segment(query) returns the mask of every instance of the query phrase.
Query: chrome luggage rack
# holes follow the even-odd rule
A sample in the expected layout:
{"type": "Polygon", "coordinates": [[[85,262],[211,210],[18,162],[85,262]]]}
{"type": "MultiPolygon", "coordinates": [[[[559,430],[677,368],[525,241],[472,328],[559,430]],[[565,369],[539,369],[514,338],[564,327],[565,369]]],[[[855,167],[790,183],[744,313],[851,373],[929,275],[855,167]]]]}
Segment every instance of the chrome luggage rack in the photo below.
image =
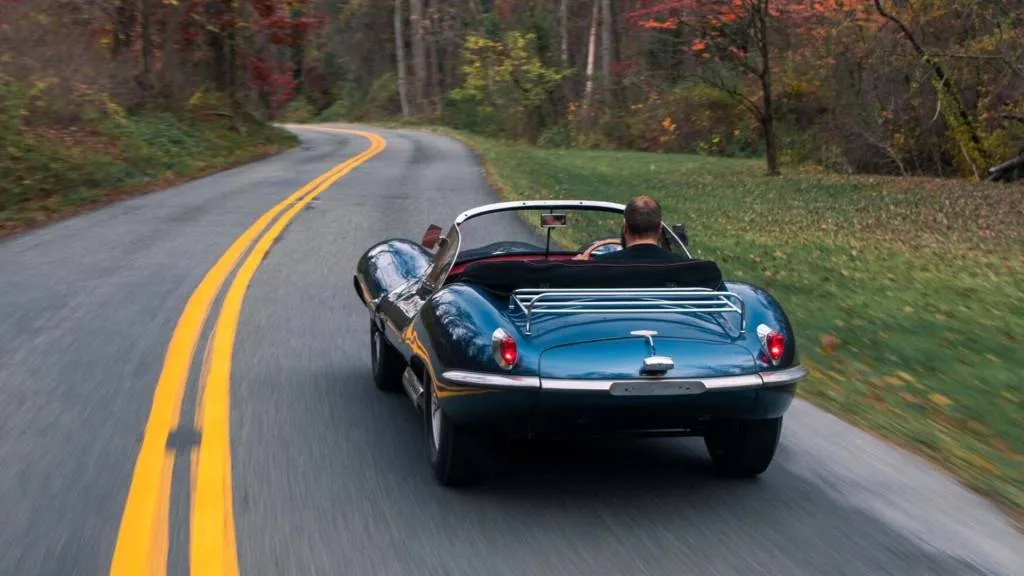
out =
{"type": "Polygon", "coordinates": [[[717,313],[736,313],[740,315],[740,336],[745,332],[745,306],[741,297],[734,293],[725,291],[716,291],[704,288],[651,288],[629,289],[535,289],[515,289],[511,295],[509,307],[513,310],[517,304],[526,314],[525,334],[529,334],[536,314],[642,314],[665,313],[700,314],[717,313]]]}

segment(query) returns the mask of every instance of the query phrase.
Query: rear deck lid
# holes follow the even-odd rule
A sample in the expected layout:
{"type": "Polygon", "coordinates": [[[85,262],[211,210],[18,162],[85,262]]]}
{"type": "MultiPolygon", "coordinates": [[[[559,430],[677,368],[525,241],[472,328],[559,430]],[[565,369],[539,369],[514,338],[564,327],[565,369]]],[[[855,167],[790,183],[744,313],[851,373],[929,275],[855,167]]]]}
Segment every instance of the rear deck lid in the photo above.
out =
{"type": "Polygon", "coordinates": [[[546,378],[585,380],[635,379],[645,377],[670,378],[702,378],[748,374],[757,371],[754,357],[748,350],[737,344],[693,339],[662,337],[652,334],[586,341],[552,347],[541,352],[539,370],[542,381],[546,378]],[[641,371],[647,358],[650,365],[658,364],[654,357],[670,360],[671,366],[667,371],[645,374],[641,371]]]}

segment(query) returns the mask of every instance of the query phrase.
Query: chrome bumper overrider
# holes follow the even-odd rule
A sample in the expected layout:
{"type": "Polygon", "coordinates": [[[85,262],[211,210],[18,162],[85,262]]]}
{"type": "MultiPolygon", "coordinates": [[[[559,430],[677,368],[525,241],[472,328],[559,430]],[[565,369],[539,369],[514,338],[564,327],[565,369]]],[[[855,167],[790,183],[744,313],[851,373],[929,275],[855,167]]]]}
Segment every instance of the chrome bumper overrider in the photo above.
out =
{"type": "Polygon", "coordinates": [[[745,375],[701,378],[629,379],[613,380],[553,379],[545,378],[541,387],[541,378],[534,376],[522,376],[453,370],[444,372],[442,376],[444,380],[457,384],[481,388],[508,389],[539,389],[555,391],[569,391],[610,392],[614,385],[638,383],[655,383],[668,385],[688,383],[693,384],[701,384],[706,391],[729,390],[778,386],[794,383],[807,376],[807,369],[800,364],[786,369],[745,375]]]}

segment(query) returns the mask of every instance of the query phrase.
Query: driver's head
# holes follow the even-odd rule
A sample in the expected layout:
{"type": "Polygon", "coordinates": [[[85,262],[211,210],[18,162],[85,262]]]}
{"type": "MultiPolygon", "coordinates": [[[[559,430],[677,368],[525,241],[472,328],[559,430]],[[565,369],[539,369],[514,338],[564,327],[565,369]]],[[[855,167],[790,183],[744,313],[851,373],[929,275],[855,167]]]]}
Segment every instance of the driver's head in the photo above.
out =
{"type": "Polygon", "coordinates": [[[625,209],[624,220],[623,238],[625,247],[640,244],[659,243],[662,225],[660,204],[649,195],[641,195],[633,198],[628,202],[625,209]]]}

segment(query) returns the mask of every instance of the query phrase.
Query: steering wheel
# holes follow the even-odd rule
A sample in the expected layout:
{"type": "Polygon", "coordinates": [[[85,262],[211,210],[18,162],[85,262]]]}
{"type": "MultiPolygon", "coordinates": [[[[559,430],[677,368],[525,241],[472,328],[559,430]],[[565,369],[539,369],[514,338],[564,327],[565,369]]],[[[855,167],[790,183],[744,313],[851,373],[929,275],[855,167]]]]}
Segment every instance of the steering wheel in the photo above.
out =
{"type": "Polygon", "coordinates": [[[618,238],[608,238],[606,239],[596,240],[585,247],[577,258],[584,260],[589,260],[594,252],[601,253],[611,252],[622,249],[621,240],[618,238]],[[612,247],[618,247],[617,249],[612,247]]]}

